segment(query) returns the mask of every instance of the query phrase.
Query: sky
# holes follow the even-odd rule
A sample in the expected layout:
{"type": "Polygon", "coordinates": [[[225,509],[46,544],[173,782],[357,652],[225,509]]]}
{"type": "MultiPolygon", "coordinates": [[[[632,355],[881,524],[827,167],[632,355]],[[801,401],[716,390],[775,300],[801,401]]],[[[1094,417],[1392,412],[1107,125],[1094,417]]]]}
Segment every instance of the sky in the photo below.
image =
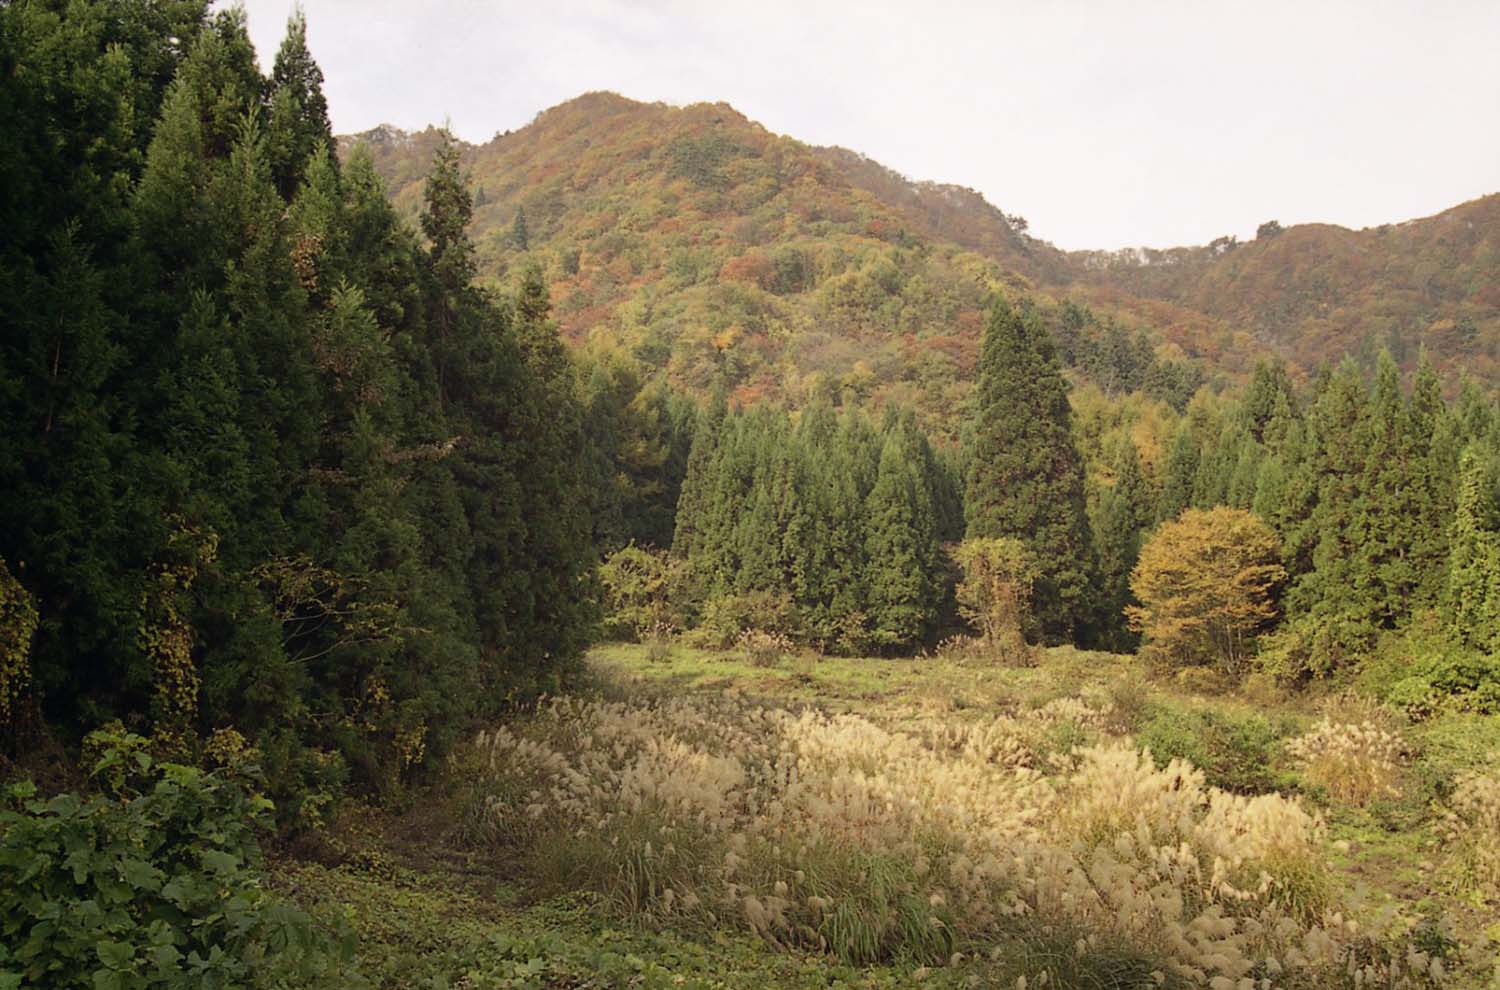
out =
{"type": "MultiPolygon", "coordinates": [[[[771,130],[809,143],[854,149],[908,176],[972,187],[1005,212],[1027,217],[1031,234],[1068,249],[1201,244],[1224,234],[1249,239],[1262,221],[1336,223],[1355,228],[1427,216],[1500,187],[1500,1],[1146,0],[901,0],[754,0],[303,0],[311,52],[321,65],[334,129],[345,134],[388,123],[410,130],[447,121],[458,136],[477,143],[525,125],[540,111],[594,89],[667,104],[725,101],[771,130]]],[[[268,71],[293,0],[244,0],[252,36],[268,71]]]]}

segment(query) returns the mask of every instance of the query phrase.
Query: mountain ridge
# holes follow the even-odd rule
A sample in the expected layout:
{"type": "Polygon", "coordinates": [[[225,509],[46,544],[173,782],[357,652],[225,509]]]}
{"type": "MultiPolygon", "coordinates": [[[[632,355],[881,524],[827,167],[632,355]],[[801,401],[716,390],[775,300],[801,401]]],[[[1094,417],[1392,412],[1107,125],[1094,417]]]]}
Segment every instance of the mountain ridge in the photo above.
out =
{"type": "MultiPolygon", "coordinates": [[[[1369,363],[1383,346],[1409,368],[1423,347],[1446,369],[1460,368],[1493,385],[1500,376],[1500,194],[1482,197],[1427,217],[1356,230],[1332,224],[1268,225],[1255,240],[1218,239],[1205,246],[1067,252],[1030,233],[1025,222],[968,187],[909,178],[854,150],[810,145],[772,132],[725,103],[645,104],[611,92],[592,92],[541,111],[528,125],[477,145],[460,142],[476,203],[473,227],[482,273],[502,281],[524,257],[544,262],[557,294],[559,320],[575,342],[612,332],[690,385],[704,383],[683,368],[682,325],[663,330],[653,313],[694,296],[750,295],[726,322],[704,310],[723,298],[683,302],[678,317],[706,324],[715,336],[739,327],[727,349],[749,344],[749,378],[768,378],[759,357],[786,363],[788,335],[834,336],[853,341],[886,335],[957,339],[972,350],[985,295],[996,288],[1082,304],[1132,326],[1145,327],[1162,357],[1200,361],[1235,380],[1263,356],[1281,356],[1303,377],[1348,355],[1369,363]],[[652,342],[635,330],[654,325],[669,339],[652,342]],[[513,237],[517,213],[525,214],[524,246],[513,237]],[[801,250],[809,271],[787,273],[801,250]]],[[[340,140],[343,153],[365,143],[401,211],[419,213],[422,180],[440,131],[407,132],[384,125],[340,140]]],[[[872,357],[858,346],[841,348],[856,361],[872,357]]],[[[797,369],[780,368],[780,392],[797,369]]]]}

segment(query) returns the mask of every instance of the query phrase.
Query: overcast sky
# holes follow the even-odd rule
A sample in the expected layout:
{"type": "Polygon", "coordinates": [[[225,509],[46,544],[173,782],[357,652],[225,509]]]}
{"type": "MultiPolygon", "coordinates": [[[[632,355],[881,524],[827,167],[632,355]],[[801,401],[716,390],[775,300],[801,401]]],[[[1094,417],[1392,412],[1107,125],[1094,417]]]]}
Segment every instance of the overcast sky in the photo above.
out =
{"type": "MultiPolygon", "coordinates": [[[[1500,188],[1500,0],[1227,2],[1012,0],[1006,2],[754,0],[304,0],[312,52],[323,68],[334,128],[346,133],[388,122],[409,129],[449,120],[457,135],[476,143],[524,125],[541,110],[590,90],[607,89],[641,101],[725,101],[770,129],[804,141],[851,147],[909,176],[975,187],[1004,211],[1027,217],[1033,234],[1069,249],[1199,244],[1225,233],[1249,238],[1262,220],[1333,222],[1356,228],[1424,216],[1500,188]]],[[[293,0],[246,0],[251,32],[268,70],[293,0]]]]}

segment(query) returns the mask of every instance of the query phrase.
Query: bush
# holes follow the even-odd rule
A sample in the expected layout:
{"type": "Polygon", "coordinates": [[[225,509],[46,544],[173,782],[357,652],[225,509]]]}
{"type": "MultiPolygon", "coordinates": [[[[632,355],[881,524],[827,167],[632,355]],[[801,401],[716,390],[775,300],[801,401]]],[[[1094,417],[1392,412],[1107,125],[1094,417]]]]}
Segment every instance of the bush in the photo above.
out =
{"type": "Polygon", "coordinates": [[[1474,892],[1487,899],[1500,900],[1500,807],[1500,770],[1491,769],[1488,773],[1470,772],[1460,777],[1440,827],[1457,873],[1457,885],[1463,892],[1474,892]]]}
{"type": "Polygon", "coordinates": [[[794,641],[799,638],[802,630],[801,618],[790,594],[785,592],[758,591],[744,594],[719,596],[706,602],[697,635],[704,645],[721,649],[735,646],[746,632],[756,631],[780,635],[794,641]]]}
{"type": "Polygon", "coordinates": [[[274,900],[261,888],[256,830],[269,826],[270,801],[251,792],[251,768],[236,765],[216,772],[153,760],[140,736],[113,733],[91,739],[100,756],[93,768],[94,794],[65,793],[44,801],[30,782],[10,785],[0,806],[0,987],[37,986],[98,990],[309,985],[335,960],[329,945],[304,915],[274,900]]]}
{"type": "Polygon", "coordinates": [[[607,635],[638,642],[653,630],[678,624],[686,574],[685,563],[665,552],[640,547],[632,543],[609,556],[600,567],[599,576],[605,590],[605,631],[607,635]]]}
{"type": "Polygon", "coordinates": [[[1033,586],[1037,577],[1036,564],[1020,540],[1009,538],[964,540],[953,552],[953,559],[963,573],[955,591],[960,613],[987,643],[1006,654],[1024,647],[1026,638],[1035,638],[1039,631],[1032,607],[1033,586]]]}
{"type": "Polygon", "coordinates": [[[740,636],[737,646],[750,664],[760,667],[772,667],[781,663],[794,649],[794,645],[785,635],[757,630],[748,630],[740,636]]]}
{"type": "Polygon", "coordinates": [[[1419,793],[1412,796],[1424,805],[1434,802],[1445,802],[1452,796],[1460,779],[1470,772],[1484,770],[1500,762],[1500,715],[1451,714],[1425,721],[1413,728],[1416,745],[1412,774],[1419,793]]]}
{"type": "Polygon", "coordinates": [[[1361,672],[1360,683],[1363,688],[1382,700],[1416,718],[1425,718],[1443,712],[1500,713],[1500,658],[1460,646],[1439,633],[1415,633],[1388,637],[1361,672]]]}
{"type": "Polygon", "coordinates": [[[1137,734],[1137,742],[1151,752],[1160,768],[1175,759],[1185,760],[1203,770],[1208,783],[1232,792],[1258,794],[1274,791],[1279,781],[1275,768],[1280,748],[1280,731],[1258,715],[1235,719],[1213,711],[1162,707],[1157,709],[1137,734]]]}
{"type": "Polygon", "coordinates": [[[641,638],[641,642],[645,648],[645,654],[647,661],[655,663],[661,663],[666,661],[670,658],[676,630],[670,623],[660,622],[644,632],[641,638]]]}

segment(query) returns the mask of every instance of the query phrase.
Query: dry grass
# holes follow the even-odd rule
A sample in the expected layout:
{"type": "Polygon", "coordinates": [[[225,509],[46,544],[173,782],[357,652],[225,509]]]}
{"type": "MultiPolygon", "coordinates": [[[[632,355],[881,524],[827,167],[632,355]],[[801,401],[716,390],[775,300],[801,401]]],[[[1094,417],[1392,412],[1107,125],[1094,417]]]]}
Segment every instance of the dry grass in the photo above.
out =
{"type": "MultiPolygon", "coordinates": [[[[894,730],[859,716],[783,711],[730,696],[677,697],[653,702],[553,701],[530,723],[485,734],[475,744],[484,769],[479,815],[490,838],[525,844],[537,869],[559,884],[592,887],[635,916],[685,927],[735,925],[774,945],[829,952],[855,963],[897,959],[930,966],[997,950],[1037,959],[1030,986],[1089,960],[1091,964],[1154,969],[1166,983],[1236,989],[1319,985],[1333,973],[1344,986],[1367,961],[1354,965],[1355,927],[1342,917],[1327,864],[1323,822],[1295,800],[1276,795],[1241,797],[1206,785],[1201,772],[1179,760],[1161,768],[1126,740],[1056,749],[1058,725],[1086,734],[1104,732],[1116,719],[1105,698],[1057,698],[1035,709],[959,723],[929,715],[894,730]],[[1061,939],[1075,946],[1066,961],[1039,950],[1061,939]]],[[[1429,985],[1431,959],[1388,952],[1378,966],[1381,985],[1429,985]]]]}
{"type": "Polygon", "coordinates": [[[1307,733],[1289,742],[1286,747],[1308,781],[1322,788],[1336,801],[1356,806],[1365,806],[1377,798],[1397,797],[1406,745],[1397,733],[1370,720],[1356,723],[1337,721],[1328,716],[1307,733]]]}
{"type": "Polygon", "coordinates": [[[1439,828],[1449,849],[1460,890],[1494,901],[1500,901],[1500,767],[1487,772],[1473,771],[1460,775],[1439,828]]]}

